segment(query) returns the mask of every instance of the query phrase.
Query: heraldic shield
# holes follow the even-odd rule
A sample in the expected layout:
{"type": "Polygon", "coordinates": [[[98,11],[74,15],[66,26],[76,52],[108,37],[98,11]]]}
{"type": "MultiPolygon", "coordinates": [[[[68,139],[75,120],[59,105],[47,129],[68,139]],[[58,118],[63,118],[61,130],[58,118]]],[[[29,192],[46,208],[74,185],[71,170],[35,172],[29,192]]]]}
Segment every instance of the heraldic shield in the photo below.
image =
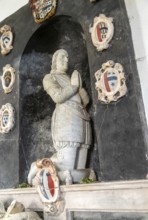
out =
{"type": "Polygon", "coordinates": [[[12,128],[14,127],[15,121],[14,112],[15,112],[13,107],[10,103],[6,103],[8,104],[3,105],[0,110],[0,133],[9,133],[12,128]]]}
{"type": "Polygon", "coordinates": [[[100,14],[99,17],[95,17],[94,20],[93,26],[90,29],[91,36],[93,45],[95,46],[98,51],[101,51],[108,48],[109,47],[109,43],[111,40],[113,36],[114,32],[113,19],[111,17],[107,17],[103,14],[100,14]]]}
{"type": "Polygon", "coordinates": [[[56,10],[57,0],[29,0],[30,6],[30,7],[32,10],[33,16],[36,23],[41,23],[46,20],[50,17],[54,15],[56,10]]]}
{"type": "Polygon", "coordinates": [[[1,54],[3,55],[7,55],[13,48],[12,44],[13,42],[13,35],[11,29],[12,28],[8,25],[4,25],[1,29],[0,27],[0,31],[2,34],[0,38],[1,54]]]}
{"type": "Polygon", "coordinates": [[[58,178],[56,170],[54,165],[50,159],[45,158],[40,161],[37,161],[37,166],[39,170],[37,173],[36,177],[37,185],[37,189],[39,194],[42,201],[42,202],[47,203],[51,203],[56,202],[59,196],[59,178],[58,178]]]}
{"type": "Polygon", "coordinates": [[[5,94],[10,93],[12,91],[15,80],[15,70],[12,66],[11,68],[11,65],[7,64],[4,68],[3,66],[3,75],[1,76],[2,86],[5,94]]]}
{"type": "Polygon", "coordinates": [[[98,92],[98,99],[103,102],[107,104],[113,101],[116,101],[127,93],[127,88],[125,82],[125,78],[124,71],[122,65],[118,63],[114,63],[114,62],[110,60],[102,65],[102,68],[95,73],[95,76],[97,81],[95,85],[96,85],[96,89],[98,92]]]}

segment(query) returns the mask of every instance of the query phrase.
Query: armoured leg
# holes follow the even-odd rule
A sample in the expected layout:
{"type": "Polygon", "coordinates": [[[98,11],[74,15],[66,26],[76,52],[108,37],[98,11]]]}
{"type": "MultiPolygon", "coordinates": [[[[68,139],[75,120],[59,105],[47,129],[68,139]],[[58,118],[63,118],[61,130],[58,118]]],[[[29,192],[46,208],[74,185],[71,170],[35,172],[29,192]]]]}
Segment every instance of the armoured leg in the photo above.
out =
{"type": "Polygon", "coordinates": [[[76,168],[76,164],[77,150],[79,148],[75,147],[66,147],[62,149],[61,149],[55,154],[50,158],[57,168],[59,170],[72,170],[76,168]]]}
{"type": "Polygon", "coordinates": [[[89,146],[90,145],[81,145],[79,149],[78,150],[77,166],[76,169],[85,169],[87,158],[87,154],[89,146]]]}

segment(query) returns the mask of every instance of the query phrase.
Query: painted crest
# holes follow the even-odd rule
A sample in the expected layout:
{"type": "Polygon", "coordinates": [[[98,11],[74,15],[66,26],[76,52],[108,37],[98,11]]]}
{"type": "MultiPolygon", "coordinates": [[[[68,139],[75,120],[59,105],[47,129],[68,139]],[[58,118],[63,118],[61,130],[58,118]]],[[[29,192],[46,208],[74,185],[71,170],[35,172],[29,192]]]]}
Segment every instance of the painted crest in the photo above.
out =
{"type": "Polygon", "coordinates": [[[37,189],[41,198],[42,202],[47,203],[52,203],[56,202],[59,196],[59,178],[58,178],[56,170],[54,165],[50,159],[45,158],[37,162],[37,164],[36,164],[39,170],[37,173],[36,177],[37,185],[37,189]]]}
{"type": "Polygon", "coordinates": [[[2,55],[5,55],[9,53],[13,48],[12,44],[13,42],[13,35],[11,29],[11,27],[7,25],[4,25],[1,29],[0,27],[0,31],[2,34],[0,38],[1,52],[2,55]]]}
{"type": "Polygon", "coordinates": [[[55,13],[57,2],[57,0],[29,0],[30,6],[32,10],[33,16],[36,23],[41,23],[46,20],[50,17],[54,15],[55,13]]]}
{"type": "Polygon", "coordinates": [[[12,91],[15,80],[15,70],[12,66],[11,68],[11,65],[7,64],[4,68],[3,66],[3,75],[1,77],[2,85],[4,92],[5,94],[6,92],[6,94],[11,92],[12,91]]]}
{"type": "Polygon", "coordinates": [[[12,129],[13,128],[15,123],[14,110],[13,106],[9,103],[8,103],[4,105],[3,105],[1,109],[0,110],[0,133],[9,133],[10,129],[11,131],[12,129]]]}
{"type": "Polygon", "coordinates": [[[116,101],[127,93],[127,87],[126,87],[124,71],[122,65],[118,63],[114,63],[114,62],[110,60],[102,65],[102,68],[95,73],[95,76],[97,81],[95,85],[96,85],[96,89],[98,92],[98,98],[101,102],[102,101],[107,104],[113,101],[116,101]]]}
{"type": "Polygon", "coordinates": [[[91,36],[93,44],[99,52],[100,51],[101,51],[108,48],[110,42],[113,36],[114,32],[113,19],[109,17],[107,17],[103,14],[100,14],[99,17],[95,17],[94,20],[93,27],[91,28],[90,29],[91,36]]]}

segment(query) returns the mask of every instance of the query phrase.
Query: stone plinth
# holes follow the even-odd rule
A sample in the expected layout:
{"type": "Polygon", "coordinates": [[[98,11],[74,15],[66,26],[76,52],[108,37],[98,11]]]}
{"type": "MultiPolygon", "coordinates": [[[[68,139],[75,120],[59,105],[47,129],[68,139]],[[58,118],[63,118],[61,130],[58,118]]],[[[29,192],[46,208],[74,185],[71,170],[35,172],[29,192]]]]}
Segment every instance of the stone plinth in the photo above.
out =
{"type": "MultiPolygon", "coordinates": [[[[94,214],[97,212],[98,214],[97,220],[100,220],[100,217],[103,213],[113,215],[114,217],[118,215],[118,219],[121,219],[121,215],[130,216],[132,217],[126,219],[134,220],[134,216],[140,217],[137,219],[142,219],[146,220],[148,217],[147,213],[148,213],[148,180],[143,180],[139,181],[132,181],[101,183],[88,184],[84,184],[65,186],[61,186],[61,190],[62,196],[65,202],[65,208],[63,213],[58,217],[52,217],[45,213],[44,214],[44,220],[72,220],[79,219],[79,217],[75,217],[76,215],[80,215],[84,212],[86,217],[90,212],[94,214]]],[[[43,205],[40,200],[39,196],[35,188],[30,188],[28,189],[18,189],[0,190],[0,200],[3,202],[9,201],[15,199],[19,202],[23,203],[25,207],[31,209],[35,211],[43,211],[43,205]]],[[[105,219],[102,217],[103,220],[105,219]]]]}

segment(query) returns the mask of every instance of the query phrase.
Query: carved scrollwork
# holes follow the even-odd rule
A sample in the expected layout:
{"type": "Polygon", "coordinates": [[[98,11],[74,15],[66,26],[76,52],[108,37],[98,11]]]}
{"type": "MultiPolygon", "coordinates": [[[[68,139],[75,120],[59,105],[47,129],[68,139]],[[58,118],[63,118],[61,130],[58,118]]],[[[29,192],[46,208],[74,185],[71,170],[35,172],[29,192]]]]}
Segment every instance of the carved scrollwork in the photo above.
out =
{"type": "Polygon", "coordinates": [[[13,128],[15,123],[15,119],[14,112],[15,112],[13,107],[10,103],[6,103],[8,104],[3,105],[1,109],[0,110],[0,133],[9,133],[10,129],[11,131],[12,129],[13,128]]]}
{"type": "Polygon", "coordinates": [[[114,62],[110,60],[102,65],[102,68],[95,73],[96,81],[97,79],[96,85],[96,89],[98,92],[98,99],[103,102],[107,104],[113,101],[116,101],[127,93],[127,89],[125,81],[125,76],[124,72],[123,67],[122,65],[118,63],[114,63],[114,62]]]}
{"type": "Polygon", "coordinates": [[[2,34],[0,38],[1,54],[4,55],[8,54],[13,48],[12,44],[13,42],[13,35],[11,29],[12,28],[8,25],[4,25],[1,29],[0,27],[0,31],[2,34]]]}
{"type": "Polygon", "coordinates": [[[2,86],[5,94],[10,93],[12,91],[15,80],[15,70],[12,66],[11,68],[11,65],[7,64],[4,68],[3,66],[3,75],[1,76],[2,86]]]}
{"type": "Polygon", "coordinates": [[[44,211],[46,214],[47,212],[49,216],[57,216],[63,212],[65,204],[64,200],[58,200],[58,201],[54,203],[46,204],[44,207],[44,211]]]}
{"type": "Polygon", "coordinates": [[[109,17],[107,17],[103,14],[100,14],[99,17],[95,17],[94,20],[93,27],[90,28],[90,31],[93,44],[99,52],[100,51],[101,51],[108,48],[110,42],[113,36],[114,32],[113,19],[109,17]]]}

